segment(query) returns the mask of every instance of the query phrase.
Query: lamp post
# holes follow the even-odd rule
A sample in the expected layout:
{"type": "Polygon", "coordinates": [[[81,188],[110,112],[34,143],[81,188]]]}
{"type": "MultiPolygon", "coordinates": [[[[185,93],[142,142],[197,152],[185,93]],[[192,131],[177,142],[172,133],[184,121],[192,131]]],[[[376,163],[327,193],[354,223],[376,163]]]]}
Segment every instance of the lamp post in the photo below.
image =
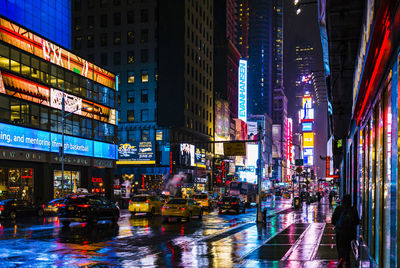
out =
{"type": "Polygon", "coordinates": [[[62,135],[61,154],[61,167],[62,171],[61,178],[61,194],[63,197],[64,193],[64,135],[65,121],[64,119],[71,114],[72,114],[80,110],[91,111],[94,109],[91,107],[81,107],[67,114],[65,114],[65,94],[63,90],[62,97],[62,135]]]}
{"type": "Polygon", "coordinates": [[[260,125],[258,128],[258,174],[257,178],[258,188],[258,195],[257,215],[257,222],[261,222],[260,223],[264,222],[261,206],[262,206],[261,195],[261,187],[263,171],[262,150],[262,129],[260,125]]]}
{"type": "Polygon", "coordinates": [[[294,4],[297,9],[296,10],[296,15],[299,15],[301,12],[301,8],[299,7],[307,5],[318,4],[318,2],[316,1],[300,2],[300,0],[294,0],[294,4]]]}

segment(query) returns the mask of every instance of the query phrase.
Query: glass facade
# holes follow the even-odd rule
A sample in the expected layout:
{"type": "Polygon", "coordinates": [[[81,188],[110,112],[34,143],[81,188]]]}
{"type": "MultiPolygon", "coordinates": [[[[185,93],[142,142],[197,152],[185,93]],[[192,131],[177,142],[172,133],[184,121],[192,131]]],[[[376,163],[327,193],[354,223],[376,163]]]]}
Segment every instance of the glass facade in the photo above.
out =
{"type": "Polygon", "coordinates": [[[15,0],[0,0],[0,14],[37,33],[61,45],[66,48],[71,49],[71,0],[40,0],[42,1],[30,0],[17,1],[15,0]]]}
{"type": "Polygon", "coordinates": [[[32,168],[18,168],[0,167],[0,200],[12,198],[17,198],[25,200],[32,201],[34,188],[34,172],[32,168]]]}

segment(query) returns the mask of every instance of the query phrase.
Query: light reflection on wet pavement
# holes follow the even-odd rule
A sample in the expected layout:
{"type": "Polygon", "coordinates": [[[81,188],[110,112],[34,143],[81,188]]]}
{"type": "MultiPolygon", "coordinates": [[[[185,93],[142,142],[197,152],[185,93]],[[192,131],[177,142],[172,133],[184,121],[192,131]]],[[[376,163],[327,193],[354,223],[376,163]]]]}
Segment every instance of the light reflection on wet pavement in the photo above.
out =
{"type": "MultiPolygon", "coordinates": [[[[84,224],[71,224],[70,228],[61,228],[56,216],[43,219],[22,219],[14,223],[1,221],[0,232],[1,247],[0,256],[2,267],[15,266],[34,266],[75,267],[79,266],[130,267],[146,266],[219,267],[231,267],[244,262],[246,257],[276,234],[295,222],[325,222],[329,213],[316,213],[319,205],[310,205],[310,207],[305,206],[301,212],[295,212],[287,210],[274,216],[268,217],[267,224],[263,226],[255,224],[256,208],[247,209],[246,214],[233,215],[225,214],[219,215],[215,211],[204,215],[202,220],[194,218],[189,222],[182,222],[162,223],[161,217],[147,217],[131,218],[127,211],[122,211],[120,221],[114,226],[108,222],[102,222],[95,226],[88,226],[84,224]]],[[[269,211],[279,211],[290,208],[290,200],[284,200],[279,202],[266,204],[269,211]]]]}

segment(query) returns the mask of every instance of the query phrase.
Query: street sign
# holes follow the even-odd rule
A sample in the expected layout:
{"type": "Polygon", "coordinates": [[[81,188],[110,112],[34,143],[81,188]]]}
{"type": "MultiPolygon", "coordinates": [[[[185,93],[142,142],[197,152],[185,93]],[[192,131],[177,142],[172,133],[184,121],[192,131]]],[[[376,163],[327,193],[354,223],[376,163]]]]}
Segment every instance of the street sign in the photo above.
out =
{"type": "Polygon", "coordinates": [[[304,170],[300,167],[297,167],[296,170],[297,173],[300,173],[304,170]]]}
{"type": "Polygon", "coordinates": [[[303,160],[304,159],[296,159],[295,161],[295,165],[298,166],[303,166],[304,165],[303,160]]]}
{"type": "Polygon", "coordinates": [[[224,155],[227,156],[245,156],[246,154],[246,147],[245,142],[227,142],[223,144],[224,150],[224,155]]]}

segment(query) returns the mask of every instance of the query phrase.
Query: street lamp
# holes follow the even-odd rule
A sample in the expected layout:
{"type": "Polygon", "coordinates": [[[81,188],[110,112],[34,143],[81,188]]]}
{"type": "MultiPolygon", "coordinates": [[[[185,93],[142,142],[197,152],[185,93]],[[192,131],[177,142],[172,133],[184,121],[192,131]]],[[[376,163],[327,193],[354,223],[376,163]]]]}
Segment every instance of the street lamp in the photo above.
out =
{"type": "Polygon", "coordinates": [[[301,13],[301,9],[300,7],[304,5],[308,5],[317,4],[319,3],[316,1],[300,2],[300,0],[294,0],[294,4],[297,9],[296,10],[296,15],[299,15],[301,13]]]}
{"type": "Polygon", "coordinates": [[[61,166],[62,170],[61,179],[61,194],[63,197],[64,193],[64,127],[65,129],[64,118],[80,110],[88,111],[92,111],[94,109],[91,107],[81,107],[67,114],[65,114],[65,95],[63,90],[62,99],[62,135],[61,154],[61,166]]]}

